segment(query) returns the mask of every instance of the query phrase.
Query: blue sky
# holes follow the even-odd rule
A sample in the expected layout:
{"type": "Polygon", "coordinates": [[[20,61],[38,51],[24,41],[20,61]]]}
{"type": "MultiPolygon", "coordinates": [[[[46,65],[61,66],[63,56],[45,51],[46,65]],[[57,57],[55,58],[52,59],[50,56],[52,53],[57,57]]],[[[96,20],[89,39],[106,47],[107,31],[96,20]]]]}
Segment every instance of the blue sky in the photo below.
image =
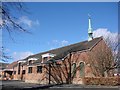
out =
{"type": "Polygon", "coordinates": [[[17,13],[18,11],[13,10],[12,13],[13,15],[19,17],[18,22],[22,25],[29,31],[33,34],[21,33],[12,33],[12,37],[13,37],[15,42],[13,42],[10,38],[7,31],[3,31],[3,45],[4,47],[5,45],[7,53],[13,57],[13,60],[8,61],[11,62],[15,60],[18,60],[27,56],[27,55],[34,54],[52,49],[79,42],[86,40],[87,40],[88,34],[87,35],[88,27],[88,12],[91,16],[92,20],[92,27],[95,33],[98,33],[94,35],[97,37],[99,33],[101,35],[106,35],[108,32],[108,35],[113,35],[117,33],[118,27],[118,7],[116,2],[112,3],[108,2],[100,3],[101,2],[93,3],[94,2],[87,3],[89,2],[84,3],[82,2],[76,3],[70,2],[72,3],[66,2],[62,3],[55,3],[51,2],[47,3],[39,2],[27,2],[25,4],[29,12],[30,13],[20,13],[22,14],[17,13]]]}

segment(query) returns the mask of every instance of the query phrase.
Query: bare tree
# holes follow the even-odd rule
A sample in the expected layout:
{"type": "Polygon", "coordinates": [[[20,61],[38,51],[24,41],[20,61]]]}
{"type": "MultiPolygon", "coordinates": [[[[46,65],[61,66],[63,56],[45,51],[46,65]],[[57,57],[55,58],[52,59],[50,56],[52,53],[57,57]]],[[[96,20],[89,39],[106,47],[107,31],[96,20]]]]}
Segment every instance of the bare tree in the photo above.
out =
{"type": "Polygon", "coordinates": [[[8,59],[11,59],[11,56],[8,56],[6,52],[5,54],[5,48],[1,47],[0,56],[0,60],[3,60],[1,61],[7,62],[8,59]]]}
{"type": "Polygon", "coordinates": [[[74,77],[75,79],[76,73],[76,72],[79,68],[79,66],[76,66],[76,64],[79,60],[77,59],[79,59],[79,55],[73,56],[71,53],[69,54],[68,54],[66,58],[64,60],[56,61],[53,62],[52,60],[49,64],[49,66],[47,65],[45,65],[47,75],[49,75],[49,77],[47,77],[47,80],[50,80],[50,82],[58,84],[66,83],[67,84],[72,84],[74,77]],[[74,56],[76,58],[76,59],[73,60],[74,56]]]}
{"type": "Polygon", "coordinates": [[[107,45],[108,45],[109,49],[110,47],[112,52],[114,63],[114,67],[112,68],[120,68],[120,38],[119,33],[116,37],[116,39],[114,40],[109,37],[105,40],[107,45]]]}
{"type": "Polygon", "coordinates": [[[13,2],[15,3],[11,2],[7,3],[9,2],[2,2],[1,7],[0,5],[1,17],[2,18],[1,21],[2,19],[0,27],[3,29],[1,30],[7,30],[9,34],[12,32],[18,31],[21,32],[28,32],[28,30],[24,29],[24,28],[21,24],[16,21],[18,21],[18,17],[13,14],[13,10],[19,13],[19,14],[27,11],[25,11],[24,3],[20,2],[13,2]]]}
{"type": "Polygon", "coordinates": [[[108,36],[108,38],[104,40],[106,45],[102,45],[101,43],[101,46],[97,47],[96,50],[91,51],[88,55],[90,60],[90,62],[94,75],[97,76],[97,75],[105,77],[103,76],[108,75],[106,76],[110,75],[109,76],[113,75],[113,70],[119,67],[120,67],[120,62],[119,64],[120,58],[120,54],[118,49],[117,51],[119,44],[119,43],[115,41],[112,41],[108,36]]]}
{"type": "MultiPolygon", "coordinates": [[[[21,2],[17,1],[19,2],[0,2],[0,30],[3,30],[1,31],[6,30],[8,31],[6,32],[8,32],[11,39],[13,40],[11,33],[16,32],[18,32],[23,33],[21,32],[26,33],[31,33],[29,31],[24,28],[24,26],[23,26],[19,23],[18,22],[18,17],[13,14],[13,11],[15,11],[20,14],[20,13],[24,13],[25,12],[26,13],[27,12],[25,8],[25,4],[21,2]]],[[[3,61],[5,61],[9,59],[11,57],[7,55],[6,56],[6,52],[4,52],[4,48],[5,50],[4,46],[1,46],[0,53],[0,59],[3,61]]]]}
{"type": "Polygon", "coordinates": [[[94,51],[92,51],[88,54],[91,67],[94,75],[97,76],[103,76],[103,78],[106,74],[111,75],[109,74],[110,72],[109,71],[114,67],[113,56],[111,50],[106,47],[102,46],[104,47],[99,46],[101,47],[97,47],[94,51]]]}

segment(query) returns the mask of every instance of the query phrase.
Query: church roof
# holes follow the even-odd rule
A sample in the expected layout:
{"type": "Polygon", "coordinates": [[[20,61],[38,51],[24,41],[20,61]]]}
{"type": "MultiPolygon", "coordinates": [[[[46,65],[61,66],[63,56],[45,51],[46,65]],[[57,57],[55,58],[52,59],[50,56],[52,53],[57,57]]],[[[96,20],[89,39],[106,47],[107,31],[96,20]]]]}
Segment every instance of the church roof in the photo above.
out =
{"type": "MultiPolygon", "coordinates": [[[[40,58],[38,60],[34,61],[33,65],[36,64],[40,64],[42,60],[42,55],[47,53],[56,54],[56,56],[51,59],[54,60],[59,60],[63,58],[68,54],[72,52],[80,51],[89,50],[90,49],[95,45],[101,40],[102,40],[102,37],[100,37],[96,38],[92,39],[94,40],[88,41],[87,40],[85,41],[73,44],[59,48],[47,51],[32,55],[24,59],[25,60],[27,61],[29,58],[40,58]]],[[[27,62],[23,64],[23,65],[27,64],[27,62]]]]}

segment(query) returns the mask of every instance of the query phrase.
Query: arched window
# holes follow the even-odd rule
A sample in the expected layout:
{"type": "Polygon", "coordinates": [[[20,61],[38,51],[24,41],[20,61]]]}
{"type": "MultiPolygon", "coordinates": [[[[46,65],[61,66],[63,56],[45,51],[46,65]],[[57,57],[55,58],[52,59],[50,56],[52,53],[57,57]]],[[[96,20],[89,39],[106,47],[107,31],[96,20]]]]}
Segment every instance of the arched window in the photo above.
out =
{"type": "Polygon", "coordinates": [[[84,77],[85,75],[85,67],[84,62],[80,62],[80,77],[84,77]]]}
{"type": "Polygon", "coordinates": [[[71,73],[73,77],[76,75],[76,63],[73,63],[71,69],[71,73]]]}

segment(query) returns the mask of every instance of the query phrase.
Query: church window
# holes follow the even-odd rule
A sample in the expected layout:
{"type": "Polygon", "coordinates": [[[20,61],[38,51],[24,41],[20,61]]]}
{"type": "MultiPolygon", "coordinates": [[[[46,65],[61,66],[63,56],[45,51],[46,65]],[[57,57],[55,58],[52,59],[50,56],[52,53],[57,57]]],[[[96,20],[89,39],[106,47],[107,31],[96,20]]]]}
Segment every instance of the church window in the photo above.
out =
{"type": "Polygon", "coordinates": [[[80,77],[84,77],[85,73],[85,67],[84,62],[80,62],[80,66],[79,64],[80,68],[80,77]]]}
{"type": "Polygon", "coordinates": [[[74,77],[76,74],[76,63],[73,63],[72,65],[71,72],[74,77]]]}

